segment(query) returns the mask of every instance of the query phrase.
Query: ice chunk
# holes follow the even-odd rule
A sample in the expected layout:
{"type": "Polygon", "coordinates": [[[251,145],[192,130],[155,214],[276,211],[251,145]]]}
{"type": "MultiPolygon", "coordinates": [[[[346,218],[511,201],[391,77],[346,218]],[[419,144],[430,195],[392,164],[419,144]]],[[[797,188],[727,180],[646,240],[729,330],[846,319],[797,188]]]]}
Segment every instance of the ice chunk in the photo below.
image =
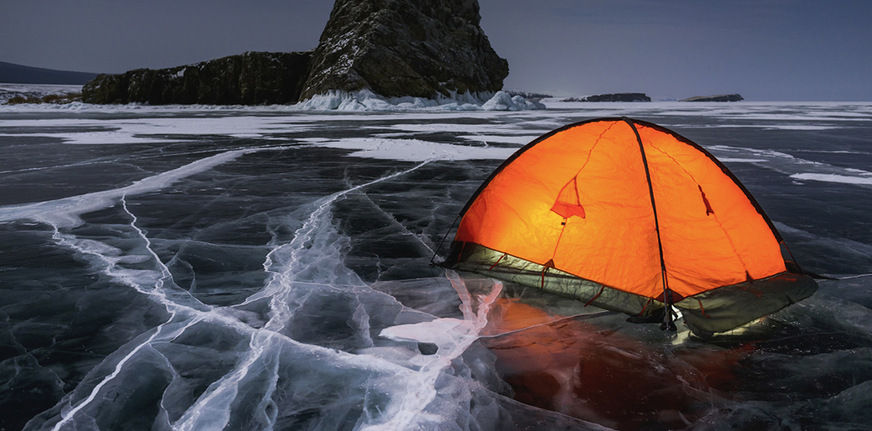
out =
{"type": "Polygon", "coordinates": [[[482,105],[482,109],[490,111],[518,111],[527,110],[544,109],[544,105],[536,102],[530,101],[519,95],[513,96],[509,93],[504,91],[499,91],[490,99],[482,105]]]}
{"type": "Polygon", "coordinates": [[[439,97],[431,99],[407,96],[403,97],[386,97],[378,95],[368,90],[362,90],[355,92],[331,91],[325,94],[317,95],[296,105],[296,109],[319,111],[399,111],[422,110],[453,111],[485,110],[514,111],[537,109],[544,109],[544,105],[527,100],[521,96],[512,96],[508,93],[503,91],[498,92],[494,95],[465,93],[439,97]]]}
{"type": "Polygon", "coordinates": [[[453,344],[454,340],[469,335],[472,331],[472,327],[463,320],[454,318],[441,318],[430,321],[415,324],[399,325],[386,328],[379,334],[383,337],[398,341],[415,341],[434,344],[438,346],[453,344]]]}

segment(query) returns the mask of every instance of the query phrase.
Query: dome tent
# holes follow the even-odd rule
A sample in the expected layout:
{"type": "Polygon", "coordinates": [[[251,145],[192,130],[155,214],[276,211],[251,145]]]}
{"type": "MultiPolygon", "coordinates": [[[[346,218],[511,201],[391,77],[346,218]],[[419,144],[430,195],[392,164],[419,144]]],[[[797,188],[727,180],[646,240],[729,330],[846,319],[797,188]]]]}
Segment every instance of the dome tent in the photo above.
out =
{"type": "Polygon", "coordinates": [[[697,144],[665,128],[647,122],[624,118],[604,118],[568,125],[540,137],[516,152],[490,175],[461,211],[461,220],[445,265],[460,270],[471,271],[570,297],[598,307],[644,317],[658,315],[668,303],[680,309],[690,330],[699,335],[727,331],[814,294],[816,282],[793,262],[782,238],[755,200],[725,166],[697,144]]]}

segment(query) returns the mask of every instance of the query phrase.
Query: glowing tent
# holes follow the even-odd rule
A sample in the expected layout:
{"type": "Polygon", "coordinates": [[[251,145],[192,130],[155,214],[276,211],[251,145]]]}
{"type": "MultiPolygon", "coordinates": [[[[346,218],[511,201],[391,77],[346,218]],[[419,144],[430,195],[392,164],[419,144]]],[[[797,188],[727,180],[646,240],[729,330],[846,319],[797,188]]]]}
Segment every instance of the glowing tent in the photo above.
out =
{"type": "Polygon", "coordinates": [[[701,147],[671,131],[647,122],[623,118],[606,118],[572,124],[542,136],[515,153],[490,176],[466,204],[446,265],[535,287],[607,309],[644,317],[662,313],[665,303],[680,308],[686,325],[694,332],[702,335],[729,330],[812,295],[817,284],[792,261],[780,235],[757,203],[727,168],[701,147]]]}

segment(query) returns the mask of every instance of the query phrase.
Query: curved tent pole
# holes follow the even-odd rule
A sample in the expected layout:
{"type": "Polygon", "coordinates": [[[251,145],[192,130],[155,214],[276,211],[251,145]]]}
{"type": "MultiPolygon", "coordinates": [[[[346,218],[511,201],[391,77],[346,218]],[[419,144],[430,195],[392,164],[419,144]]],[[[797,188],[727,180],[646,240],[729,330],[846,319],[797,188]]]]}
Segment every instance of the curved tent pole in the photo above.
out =
{"type": "Polygon", "coordinates": [[[673,303],[672,294],[668,287],[666,272],[666,268],[659,224],[658,215],[650,172],[644,146],[640,135],[632,120],[624,116],[622,120],[631,127],[636,137],[642,159],[648,186],[649,195],[654,217],[655,228],[658,244],[663,290],[663,301],[665,305],[664,321],[660,328],[672,331],[676,330],[672,317],[671,307],[673,303]]]}
{"type": "Polygon", "coordinates": [[[431,266],[436,265],[435,259],[446,240],[451,230],[455,226],[462,215],[462,213],[459,213],[454,220],[439,243],[433,251],[433,255],[432,255],[429,263],[431,266]]]}

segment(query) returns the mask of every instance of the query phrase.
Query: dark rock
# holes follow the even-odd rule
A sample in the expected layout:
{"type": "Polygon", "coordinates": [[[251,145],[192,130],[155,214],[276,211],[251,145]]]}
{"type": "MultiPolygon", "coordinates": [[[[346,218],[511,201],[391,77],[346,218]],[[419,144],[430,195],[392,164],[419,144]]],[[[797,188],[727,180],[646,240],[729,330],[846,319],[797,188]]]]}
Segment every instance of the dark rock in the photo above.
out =
{"type": "Polygon", "coordinates": [[[438,352],[438,347],[436,344],[432,343],[419,342],[417,346],[419,351],[423,355],[432,355],[438,352]]]}
{"type": "Polygon", "coordinates": [[[581,98],[570,98],[562,100],[565,102],[650,102],[651,98],[643,93],[610,93],[606,94],[594,95],[581,98]]]}
{"type": "Polygon", "coordinates": [[[82,90],[83,96],[83,101],[87,103],[104,104],[128,103],[129,100],[127,86],[128,86],[129,76],[133,71],[122,75],[110,74],[101,74],[84,85],[82,90]]]}
{"type": "Polygon", "coordinates": [[[172,104],[276,104],[297,102],[308,72],[310,53],[283,53],[247,52],[242,54],[194,64],[164,69],[139,69],[113,75],[102,74],[82,87],[83,102],[101,104],[123,103],[172,104]]]}
{"type": "Polygon", "coordinates": [[[680,100],[683,102],[731,102],[740,101],[744,100],[742,96],[738,94],[725,94],[727,95],[704,96],[697,96],[680,100]]]}
{"type": "Polygon", "coordinates": [[[367,88],[383,97],[410,96],[427,98],[454,93],[496,92],[502,88],[502,81],[508,74],[508,63],[496,54],[480,26],[479,6],[477,0],[336,0],[333,10],[313,56],[311,74],[302,95],[304,99],[333,90],[350,92],[367,88]]]}

